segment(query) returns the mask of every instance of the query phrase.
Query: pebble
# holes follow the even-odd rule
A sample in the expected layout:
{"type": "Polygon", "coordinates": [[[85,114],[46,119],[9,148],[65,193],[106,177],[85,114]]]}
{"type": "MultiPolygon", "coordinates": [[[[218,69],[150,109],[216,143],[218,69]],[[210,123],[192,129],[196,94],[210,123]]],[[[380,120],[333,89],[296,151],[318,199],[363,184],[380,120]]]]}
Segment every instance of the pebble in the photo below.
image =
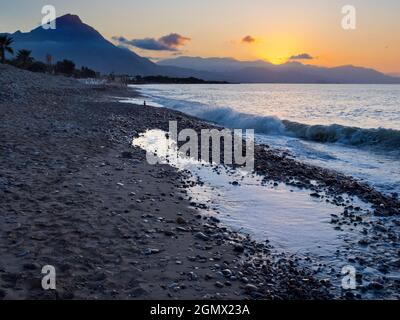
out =
{"type": "Polygon", "coordinates": [[[149,255],[156,254],[160,252],[160,250],[155,248],[147,248],[144,252],[145,255],[149,255]]]}
{"type": "Polygon", "coordinates": [[[232,271],[229,269],[224,269],[223,271],[222,269],[222,274],[226,277],[230,277],[232,275],[232,271]]]}
{"type": "Polygon", "coordinates": [[[174,236],[175,234],[173,231],[169,230],[164,230],[164,234],[167,236],[174,236]]]}
{"type": "Polygon", "coordinates": [[[242,282],[247,284],[249,281],[247,277],[243,277],[239,280],[242,282]]]}
{"type": "Polygon", "coordinates": [[[133,153],[128,151],[125,151],[121,153],[122,158],[132,159],[133,157],[133,153]]]}
{"type": "Polygon", "coordinates": [[[196,238],[204,241],[208,241],[209,239],[209,237],[205,235],[205,234],[201,232],[197,232],[194,236],[196,238]]]}
{"type": "Polygon", "coordinates": [[[179,224],[183,225],[187,224],[187,221],[183,218],[179,216],[176,220],[176,223],[179,224]]]}
{"type": "Polygon", "coordinates": [[[207,273],[205,276],[205,280],[209,280],[213,279],[213,276],[212,275],[207,273]]]}
{"type": "Polygon", "coordinates": [[[243,245],[239,244],[235,244],[234,249],[234,251],[240,253],[244,252],[244,248],[243,245]]]}
{"type": "Polygon", "coordinates": [[[189,280],[192,281],[196,281],[198,280],[198,276],[197,274],[193,272],[189,272],[189,280]]]}
{"type": "Polygon", "coordinates": [[[250,292],[258,291],[258,287],[254,285],[250,284],[246,284],[246,286],[244,288],[245,291],[249,293],[250,292]]]}

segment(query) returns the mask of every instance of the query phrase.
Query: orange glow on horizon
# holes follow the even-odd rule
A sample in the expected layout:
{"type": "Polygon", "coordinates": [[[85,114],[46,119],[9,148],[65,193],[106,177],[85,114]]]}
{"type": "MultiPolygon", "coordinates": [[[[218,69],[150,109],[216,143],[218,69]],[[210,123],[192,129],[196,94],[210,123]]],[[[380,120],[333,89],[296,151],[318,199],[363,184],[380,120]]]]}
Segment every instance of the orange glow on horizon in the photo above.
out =
{"type": "Polygon", "coordinates": [[[277,34],[267,40],[269,41],[261,41],[253,46],[253,51],[254,55],[273,64],[277,65],[282,64],[287,62],[292,55],[298,54],[301,47],[298,40],[294,36],[285,34],[277,34]]]}

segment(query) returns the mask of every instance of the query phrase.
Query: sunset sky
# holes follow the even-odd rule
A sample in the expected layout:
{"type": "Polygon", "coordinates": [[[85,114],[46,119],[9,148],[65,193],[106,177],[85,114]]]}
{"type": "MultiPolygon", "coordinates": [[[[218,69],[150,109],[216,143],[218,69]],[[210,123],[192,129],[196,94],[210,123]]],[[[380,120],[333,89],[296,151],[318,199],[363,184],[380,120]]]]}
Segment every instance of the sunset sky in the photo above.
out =
{"type": "Polygon", "coordinates": [[[319,0],[282,0],[278,1],[262,0],[122,0],[107,1],[103,0],[34,0],[0,0],[0,32],[28,31],[39,24],[42,18],[41,9],[43,5],[51,4],[55,6],[58,16],[68,13],[78,14],[84,22],[94,27],[108,39],[117,44],[116,37],[123,37],[124,41],[117,43],[127,45],[138,54],[155,59],[181,55],[211,57],[232,57],[243,60],[265,59],[274,63],[283,63],[291,57],[303,63],[330,66],[349,64],[371,67],[387,73],[400,73],[400,0],[319,0]],[[357,30],[344,30],[340,24],[343,16],[341,12],[342,6],[352,4],[357,10],[357,30]]]}

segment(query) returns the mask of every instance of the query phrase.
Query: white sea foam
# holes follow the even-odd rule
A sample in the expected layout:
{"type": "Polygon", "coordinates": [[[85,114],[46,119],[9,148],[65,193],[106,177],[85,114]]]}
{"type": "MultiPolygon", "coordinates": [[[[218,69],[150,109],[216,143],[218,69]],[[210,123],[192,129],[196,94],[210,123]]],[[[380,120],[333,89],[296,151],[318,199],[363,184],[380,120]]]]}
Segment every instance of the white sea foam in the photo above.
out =
{"type": "Polygon", "coordinates": [[[183,112],[226,127],[245,129],[249,128],[254,129],[261,141],[266,142],[272,146],[287,149],[300,159],[335,169],[367,181],[386,193],[396,192],[400,194],[400,113],[397,109],[400,105],[400,86],[384,85],[370,86],[346,85],[232,85],[148,85],[139,87],[150,105],[162,106],[183,112]]]}

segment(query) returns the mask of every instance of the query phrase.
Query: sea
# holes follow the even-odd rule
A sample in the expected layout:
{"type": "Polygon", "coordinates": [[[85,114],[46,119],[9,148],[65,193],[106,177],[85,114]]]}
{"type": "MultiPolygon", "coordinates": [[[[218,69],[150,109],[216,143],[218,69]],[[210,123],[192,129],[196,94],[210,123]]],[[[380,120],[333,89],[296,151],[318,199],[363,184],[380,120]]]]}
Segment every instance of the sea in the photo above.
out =
{"type": "Polygon", "coordinates": [[[335,170],[362,180],[385,194],[400,194],[400,85],[349,85],[327,84],[190,84],[184,85],[164,84],[133,86],[145,96],[138,103],[145,99],[147,104],[177,110],[226,127],[238,129],[254,129],[258,142],[265,143],[274,148],[285,150],[299,160],[335,170]]]}
{"type": "MultiPolygon", "coordinates": [[[[284,151],[300,161],[335,170],[354,177],[367,183],[384,193],[395,196],[400,190],[400,85],[245,84],[180,85],[142,85],[133,87],[141,93],[141,97],[120,100],[125,103],[131,103],[133,107],[146,101],[146,105],[177,110],[223,126],[235,129],[255,129],[256,141],[284,151]]],[[[224,224],[260,242],[268,241],[276,250],[277,254],[283,253],[296,256],[300,264],[310,269],[323,279],[330,279],[335,296],[341,296],[343,268],[350,266],[363,276],[363,286],[375,280],[391,283],[400,280],[399,269],[382,270],[382,264],[389,265],[397,256],[400,248],[398,243],[389,241],[384,237],[374,237],[374,233],[366,237],[374,244],[368,246],[360,245],[360,240],[365,240],[365,224],[336,226],[330,222],[332,218],[343,214],[343,207],[335,205],[322,198],[310,197],[310,190],[275,183],[263,184],[261,176],[221,168],[216,171],[213,165],[205,165],[177,153],[175,163],[167,152],[176,147],[163,130],[153,129],[142,133],[132,143],[159,157],[161,162],[168,163],[178,169],[191,172],[195,180],[204,182],[187,189],[192,201],[208,205],[203,214],[214,215],[224,224]],[[361,262],[349,263],[359,258],[361,262]],[[232,183],[239,180],[239,185],[232,183]]],[[[377,223],[399,234],[397,217],[379,217],[373,215],[370,205],[355,197],[344,195],[346,203],[361,208],[359,213],[367,223],[377,223]]],[[[381,292],[358,292],[365,298],[400,298],[396,290],[388,289],[381,292]]]]}

